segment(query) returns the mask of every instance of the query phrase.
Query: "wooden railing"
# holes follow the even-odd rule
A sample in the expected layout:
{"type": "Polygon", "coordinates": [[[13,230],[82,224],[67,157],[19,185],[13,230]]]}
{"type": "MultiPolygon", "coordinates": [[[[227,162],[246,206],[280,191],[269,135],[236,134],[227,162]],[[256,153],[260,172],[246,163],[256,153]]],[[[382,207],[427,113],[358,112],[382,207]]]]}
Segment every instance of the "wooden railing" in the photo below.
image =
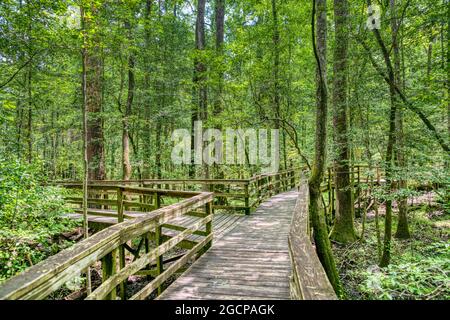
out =
{"type": "MultiPolygon", "coordinates": [[[[177,193],[172,196],[191,196],[179,202],[157,209],[137,218],[119,223],[103,230],[65,250],[47,259],[5,282],[0,288],[0,299],[43,299],[88,268],[100,261],[102,270],[102,284],[96,288],[88,295],[86,299],[126,299],[125,283],[127,278],[132,275],[151,275],[155,277],[129,299],[144,299],[157,290],[159,294],[162,289],[161,285],[179,269],[191,259],[197,257],[210,247],[213,236],[211,227],[213,194],[208,192],[196,193],[177,193]],[[164,269],[162,256],[196,231],[205,236],[168,267],[164,269]],[[197,218],[189,227],[184,227],[178,234],[163,242],[161,236],[161,230],[165,224],[178,217],[191,214],[197,218]],[[132,261],[126,261],[124,251],[125,246],[133,240],[146,241],[145,253],[141,253],[140,247],[135,253],[132,261]],[[155,239],[155,247],[151,249],[148,245],[150,239],[155,239]],[[198,212],[203,208],[202,215],[198,212]]],[[[153,190],[149,191],[142,188],[108,186],[107,190],[115,189],[118,194],[169,195],[173,191],[153,190]]],[[[103,191],[106,186],[98,186],[103,191]]]]}
{"type": "MultiPolygon", "coordinates": [[[[247,179],[154,179],[132,180],[104,180],[90,181],[90,189],[94,186],[117,184],[129,186],[139,186],[147,189],[154,189],[158,190],[162,189],[183,192],[201,191],[214,192],[213,210],[218,209],[234,211],[242,211],[248,214],[266,198],[278,193],[295,187],[299,180],[299,169],[290,169],[274,173],[257,175],[247,179]]],[[[127,201],[123,204],[131,209],[133,205],[138,208],[142,204],[141,210],[147,207],[151,208],[150,202],[134,201],[127,201]]],[[[74,186],[81,187],[80,182],[68,182],[60,181],[54,183],[64,186],[74,186]]],[[[92,203],[96,201],[100,204],[108,205],[97,198],[92,203]]],[[[81,204],[81,196],[76,199],[67,199],[77,201],[81,204]]],[[[110,202],[110,206],[115,204],[110,202]]]]}
{"type": "Polygon", "coordinates": [[[299,189],[299,194],[295,206],[288,238],[289,250],[292,271],[290,283],[291,298],[303,300],[333,300],[337,298],[332,286],[329,281],[321,263],[310,240],[309,211],[308,212],[309,198],[309,191],[307,181],[303,180],[300,184],[299,189]]]}
{"type": "MultiPolygon", "coordinates": [[[[199,194],[199,192],[189,191],[183,191],[165,190],[130,186],[106,184],[94,184],[88,186],[88,208],[87,212],[89,216],[112,217],[116,219],[115,223],[123,222],[126,219],[132,219],[136,218],[136,214],[145,213],[173,203],[177,202],[181,199],[192,197],[199,194]]],[[[82,213],[82,185],[78,183],[66,183],[60,185],[66,188],[73,190],[71,194],[65,198],[66,203],[78,206],[72,209],[76,213],[82,213]]]]}
{"type": "MultiPolygon", "coordinates": [[[[381,167],[377,166],[369,167],[368,165],[356,164],[349,168],[350,180],[353,192],[354,198],[356,201],[356,212],[359,214],[361,210],[361,200],[362,190],[361,185],[365,183],[376,185],[380,185],[385,182],[385,174],[381,167]]],[[[326,194],[324,198],[325,211],[328,216],[334,216],[336,203],[336,191],[334,183],[334,177],[335,173],[332,167],[328,167],[321,186],[321,192],[326,194]]]]}

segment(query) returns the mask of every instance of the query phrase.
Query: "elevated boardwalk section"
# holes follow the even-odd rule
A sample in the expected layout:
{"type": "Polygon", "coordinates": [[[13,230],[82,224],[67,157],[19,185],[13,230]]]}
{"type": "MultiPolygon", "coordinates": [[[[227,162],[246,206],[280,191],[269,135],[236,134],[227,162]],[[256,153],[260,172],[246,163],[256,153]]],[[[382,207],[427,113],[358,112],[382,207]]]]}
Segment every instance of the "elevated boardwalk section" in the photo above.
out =
{"type": "Polygon", "coordinates": [[[291,191],[276,195],[261,204],[257,210],[249,216],[242,217],[234,227],[214,242],[212,248],[201,257],[161,295],[159,299],[225,299],[230,300],[253,299],[290,299],[289,277],[291,272],[288,245],[288,235],[292,216],[299,192],[291,191]]]}
{"type": "MultiPolygon", "coordinates": [[[[308,208],[309,197],[307,181],[291,170],[269,175],[260,175],[244,180],[208,180],[194,181],[209,191],[157,189],[163,182],[140,181],[141,186],[123,185],[121,181],[111,184],[95,183],[89,186],[87,214],[90,226],[98,231],[91,236],[31,267],[0,285],[0,299],[44,299],[89,268],[101,269],[101,283],[96,283],[90,293],[85,292],[83,298],[90,300],[139,300],[151,298],[170,299],[336,299],[335,295],[311,242],[308,208]],[[146,280],[138,292],[127,290],[132,275],[146,280]],[[247,214],[236,215],[237,210],[247,214]],[[173,283],[172,278],[181,273],[173,283]]],[[[68,189],[73,189],[65,201],[74,205],[72,218],[80,217],[81,183],[63,184],[68,189]]],[[[329,209],[333,208],[333,197],[329,197],[329,209]]],[[[327,184],[329,191],[333,195],[330,178],[327,184]]]]}

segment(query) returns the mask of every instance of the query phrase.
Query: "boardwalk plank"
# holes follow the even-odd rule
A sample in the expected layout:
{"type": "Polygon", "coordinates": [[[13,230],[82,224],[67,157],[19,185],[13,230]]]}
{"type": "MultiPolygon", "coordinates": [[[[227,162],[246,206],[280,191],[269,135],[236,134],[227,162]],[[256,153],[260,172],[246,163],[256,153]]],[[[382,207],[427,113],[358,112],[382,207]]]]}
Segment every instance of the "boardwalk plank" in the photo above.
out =
{"type": "Polygon", "coordinates": [[[218,229],[213,225],[216,235],[221,235],[213,241],[213,247],[201,257],[167,289],[163,293],[158,299],[222,299],[229,300],[252,299],[290,299],[289,286],[290,264],[287,239],[291,219],[297,196],[297,192],[292,191],[276,195],[260,205],[258,209],[249,216],[239,218],[232,216],[222,220],[218,229]]]}

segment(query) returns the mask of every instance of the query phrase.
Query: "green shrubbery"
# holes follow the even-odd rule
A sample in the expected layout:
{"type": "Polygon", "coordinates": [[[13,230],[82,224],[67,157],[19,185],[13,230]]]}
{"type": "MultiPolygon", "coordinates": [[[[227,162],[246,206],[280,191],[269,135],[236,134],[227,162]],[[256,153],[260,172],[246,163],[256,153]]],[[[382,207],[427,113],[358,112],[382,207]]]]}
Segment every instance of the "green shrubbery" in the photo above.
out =
{"type": "Polygon", "coordinates": [[[399,257],[398,261],[384,269],[376,268],[369,268],[364,271],[355,271],[356,276],[359,272],[364,281],[357,287],[366,299],[450,299],[450,257],[449,244],[442,242],[438,242],[424,248],[424,251],[416,254],[406,253],[399,257]],[[429,257],[423,254],[427,251],[434,252],[429,257]]]}
{"type": "Polygon", "coordinates": [[[0,158],[0,281],[4,280],[47,257],[70,245],[69,241],[61,240],[57,235],[73,229],[77,223],[62,216],[65,211],[63,196],[64,189],[44,185],[40,184],[45,180],[39,165],[28,165],[14,159],[8,159],[0,158]]]}
{"type": "MultiPolygon", "coordinates": [[[[392,260],[390,265],[386,268],[377,267],[379,262],[374,218],[367,220],[366,233],[364,241],[345,246],[336,246],[335,251],[340,273],[343,280],[348,298],[355,299],[450,299],[450,244],[448,240],[448,229],[436,227],[435,220],[428,217],[428,208],[425,204],[421,209],[409,213],[410,225],[412,233],[412,240],[401,240],[393,239],[392,246],[392,260]]],[[[381,218],[380,230],[384,231],[383,218],[381,218]]],[[[447,213],[441,219],[449,218],[447,213]]]]}

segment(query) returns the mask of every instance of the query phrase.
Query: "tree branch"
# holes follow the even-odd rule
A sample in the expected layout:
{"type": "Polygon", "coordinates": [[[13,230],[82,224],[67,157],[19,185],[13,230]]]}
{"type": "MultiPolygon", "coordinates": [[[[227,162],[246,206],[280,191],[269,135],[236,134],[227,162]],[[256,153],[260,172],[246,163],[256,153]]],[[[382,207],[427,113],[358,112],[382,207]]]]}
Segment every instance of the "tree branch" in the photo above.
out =
{"type": "Polygon", "coordinates": [[[39,52],[36,52],[32,54],[27,61],[14,72],[6,81],[0,84],[0,89],[4,87],[14,79],[19,73],[19,72],[29,64],[37,54],[39,52]]]}

